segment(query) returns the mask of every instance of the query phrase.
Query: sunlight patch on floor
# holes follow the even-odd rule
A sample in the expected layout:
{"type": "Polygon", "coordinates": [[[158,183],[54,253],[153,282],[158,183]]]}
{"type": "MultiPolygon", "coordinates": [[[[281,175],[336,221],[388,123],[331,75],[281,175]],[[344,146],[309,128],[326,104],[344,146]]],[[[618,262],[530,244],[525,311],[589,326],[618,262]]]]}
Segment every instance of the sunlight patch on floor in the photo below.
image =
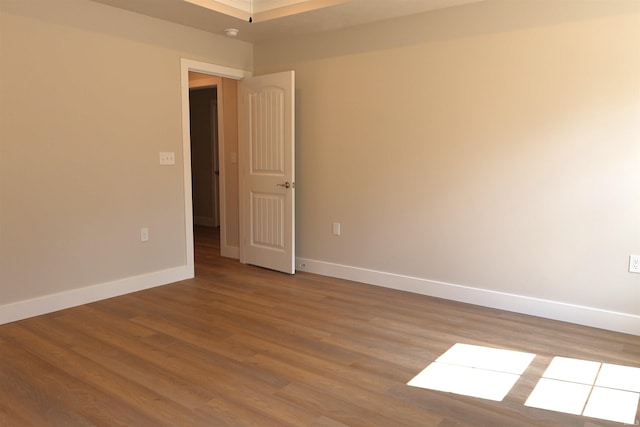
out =
{"type": "Polygon", "coordinates": [[[525,403],[526,406],[630,424],[634,424],[640,398],[640,368],[636,368],[561,357],[555,357],[525,403]]]}
{"type": "Polygon", "coordinates": [[[463,395],[497,401],[502,401],[535,357],[535,354],[457,343],[446,352],[407,383],[411,386],[463,395]]]}

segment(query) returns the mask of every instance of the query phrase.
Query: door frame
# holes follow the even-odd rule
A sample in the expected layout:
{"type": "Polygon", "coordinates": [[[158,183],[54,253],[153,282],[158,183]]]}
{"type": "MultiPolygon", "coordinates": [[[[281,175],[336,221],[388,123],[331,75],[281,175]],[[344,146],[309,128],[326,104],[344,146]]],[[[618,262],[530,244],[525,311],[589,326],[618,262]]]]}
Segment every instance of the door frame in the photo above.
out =
{"type": "MultiPolygon", "coordinates": [[[[250,72],[243,70],[195,60],[181,58],[180,66],[181,70],[182,137],[184,204],[185,226],[185,251],[187,268],[189,268],[192,278],[195,274],[192,195],[191,144],[189,106],[189,71],[240,80],[252,76],[250,72]]],[[[226,234],[226,221],[223,213],[226,206],[224,184],[224,161],[219,165],[220,177],[220,206],[221,252],[226,242],[223,238],[226,234]]],[[[219,158],[224,158],[224,138],[219,138],[218,144],[219,150],[219,158]]]]}

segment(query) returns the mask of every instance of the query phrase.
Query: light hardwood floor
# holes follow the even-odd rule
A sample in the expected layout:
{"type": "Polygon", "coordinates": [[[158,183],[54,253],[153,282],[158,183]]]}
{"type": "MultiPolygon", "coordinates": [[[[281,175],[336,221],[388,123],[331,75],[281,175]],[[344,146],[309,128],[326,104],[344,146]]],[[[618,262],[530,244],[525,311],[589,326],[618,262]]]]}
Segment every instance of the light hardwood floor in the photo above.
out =
{"type": "Polygon", "coordinates": [[[288,276],[219,257],[216,233],[201,227],[196,232],[196,278],[153,289],[0,326],[0,426],[304,426],[329,427],[352,426],[622,426],[618,423],[524,407],[524,402],[554,355],[640,367],[640,337],[620,334],[303,273],[288,276]],[[457,342],[529,352],[538,355],[503,402],[496,402],[410,387],[405,383],[457,342]]]}

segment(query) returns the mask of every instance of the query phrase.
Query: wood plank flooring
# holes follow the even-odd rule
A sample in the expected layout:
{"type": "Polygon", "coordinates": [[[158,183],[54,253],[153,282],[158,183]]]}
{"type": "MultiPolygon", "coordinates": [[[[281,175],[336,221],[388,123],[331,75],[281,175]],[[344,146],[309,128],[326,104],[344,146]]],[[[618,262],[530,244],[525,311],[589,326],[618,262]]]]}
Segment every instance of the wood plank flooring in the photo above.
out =
{"type": "Polygon", "coordinates": [[[640,367],[640,337],[615,333],[303,273],[287,276],[220,257],[216,231],[198,227],[196,235],[196,278],[173,284],[0,326],[0,426],[280,426],[342,427],[347,426],[458,426],[619,426],[623,424],[525,407],[524,402],[554,355],[640,367]],[[496,402],[410,387],[405,383],[457,342],[536,353],[536,358],[503,402],[496,402]]]}

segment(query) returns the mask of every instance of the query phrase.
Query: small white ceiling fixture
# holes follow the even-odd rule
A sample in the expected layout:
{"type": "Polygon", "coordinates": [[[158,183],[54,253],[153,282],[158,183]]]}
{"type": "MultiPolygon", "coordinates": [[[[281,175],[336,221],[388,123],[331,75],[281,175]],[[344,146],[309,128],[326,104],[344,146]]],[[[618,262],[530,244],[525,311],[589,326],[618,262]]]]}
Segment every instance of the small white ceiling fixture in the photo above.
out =
{"type": "Polygon", "coordinates": [[[351,1],[352,0],[182,0],[190,3],[230,16],[250,22],[261,22],[320,9],[351,1]]]}
{"type": "Polygon", "coordinates": [[[228,28],[224,30],[225,34],[230,37],[237,37],[238,33],[239,35],[239,30],[234,28],[228,28]]]}

